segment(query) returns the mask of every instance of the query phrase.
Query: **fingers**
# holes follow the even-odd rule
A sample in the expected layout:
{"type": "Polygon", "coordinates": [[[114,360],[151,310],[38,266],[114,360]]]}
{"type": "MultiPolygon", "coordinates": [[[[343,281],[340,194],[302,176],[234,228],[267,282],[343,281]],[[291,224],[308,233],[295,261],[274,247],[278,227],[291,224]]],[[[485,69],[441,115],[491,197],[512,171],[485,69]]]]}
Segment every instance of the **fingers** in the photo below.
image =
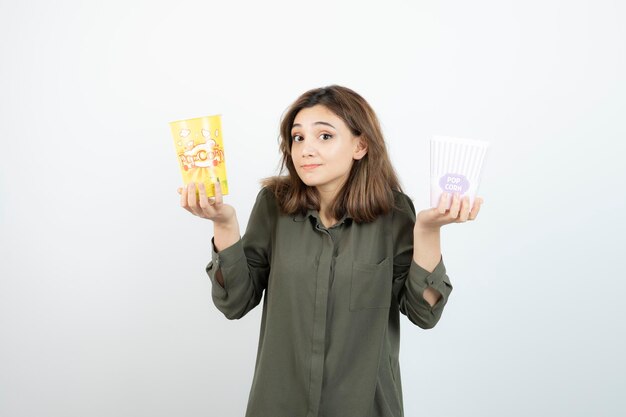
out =
{"type": "Polygon", "coordinates": [[[187,204],[191,211],[195,213],[195,210],[197,206],[196,186],[194,182],[190,182],[187,186],[187,204]]]}
{"type": "Polygon", "coordinates": [[[185,186],[178,189],[179,194],[181,195],[180,202],[181,207],[185,208],[185,209],[189,210],[187,206],[187,187],[185,186]]]}
{"type": "Polygon", "coordinates": [[[481,198],[477,198],[474,203],[474,205],[469,215],[469,220],[474,220],[477,216],[483,202],[483,199],[481,198]]]}
{"type": "Polygon", "coordinates": [[[461,201],[461,207],[459,215],[457,222],[465,222],[468,220],[470,209],[470,200],[469,196],[464,196],[461,201]]]}
{"type": "Polygon", "coordinates": [[[209,200],[207,199],[205,187],[204,183],[200,182],[199,184],[198,182],[199,202],[199,206],[203,209],[201,210],[205,211],[209,208],[210,204],[209,200]]]}
{"type": "Polygon", "coordinates": [[[436,209],[439,215],[439,222],[443,222],[440,224],[457,223],[462,223],[476,218],[483,202],[483,198],[476,198],[473,207],[470,206],[470,199],[469,195],[461,197],[459,193],[452,194],[443,192],[440,197],[439,203],[436,209]],[[452,199],[448,213],[446,215],[446,207],[450,198],[452,199]]]}
{"type": "Polygon", "coordinates": [[[203,182],[196,183],[191,182],[176,191],[181,195],[180,202],[181,206],[193,214],[201,217],[210,219],[214,217],[219,208],[222,204],[223,200],[220,182],[215,182],[215,193],[216,197],[207,197],[207,193],[205,185],[203,182]],[[198,195],[196,195],[196,186],[197,188],[198,195]]]}
{"type": "Polygon", "coordinates": [[[445,213],[448,208],[448,204],[450,196],[450,194],[448,193],[443,192],[440,197],[439,203],[437,209],[437,211],[441,214],[445,214],[445,213]]]}
{"type": "Polygon", "coordinates": [[[195,215],[199,215],[199,211],[197,207],[197,201],[194,183],[190,183],[178,189],[179,194],[181,195],[180,202],[181,207],[185,208],[186,210],[195,215]]]}
{"type": "Polygon", "coordinates": [[[223,196],[221,186],[221,184],[218,177],[217,182],[214,182],[215,195],[215,199],[214,206],[216,210],[219,210],[223,203],[223,196]]]}
{"type": "Polygon", "coordinates": [[[454,193],[452,200],[452,204],[450,208],[450,211],[448,215],[450,219],[456,219],[459,215],[461,204],[460,197],[458,193],[454,193]]]}

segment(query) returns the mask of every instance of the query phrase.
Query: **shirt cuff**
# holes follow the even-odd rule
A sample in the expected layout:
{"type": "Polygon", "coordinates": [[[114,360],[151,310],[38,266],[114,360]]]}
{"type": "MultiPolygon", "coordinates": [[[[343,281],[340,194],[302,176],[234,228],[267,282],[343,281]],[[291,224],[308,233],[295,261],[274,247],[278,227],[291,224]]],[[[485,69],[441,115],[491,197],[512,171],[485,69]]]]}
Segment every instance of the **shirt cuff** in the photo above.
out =
{"type": "Polygon", "coordinates": [[[206,267],[206,271],[212,283],[212,292],[215,297],[222,299],[226,298],[229,286],[224,269],[227,269],[231,266],[237,264],[241,257],[245,256],[241,238],[234,244],[219,252],[215,249],[214,236],[211,240],[211,247],[212,249],[211,260],[206,267]],[[222,269],[222,277],[224,281],[224,286],[223,288],[217,280],[215,275],[220,268],[222,269]]]}
{"type": "Polygon", "coordinates": [[[435,312],[443,307],[447,303],[448,297],[452,291],[452,287],[443,262],[443,257],[442,257],[432,272],[430,272],[419,265],[412,259],[409,275],[409,279],[419,287],[423,287],[422,291],[428,287],[431,287],[438,291],[442,296],[434,306],[430,306],[428,302],[424,300],[429,307],[431,312],[435,312]]]}

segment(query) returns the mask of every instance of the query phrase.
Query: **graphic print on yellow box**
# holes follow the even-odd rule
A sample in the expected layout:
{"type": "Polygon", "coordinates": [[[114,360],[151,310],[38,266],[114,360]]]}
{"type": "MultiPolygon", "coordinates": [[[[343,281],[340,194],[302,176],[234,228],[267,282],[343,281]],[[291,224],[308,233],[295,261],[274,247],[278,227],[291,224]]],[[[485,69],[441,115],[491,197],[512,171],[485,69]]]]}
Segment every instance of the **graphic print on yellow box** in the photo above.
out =
{"type": "Polygon", "coordinates": [[[222,194],[228,195],[228,184],[226,174],[223,140],[221,125],[221,115],[215,115],[170,122],[171,130],[183,179],[185,186],[191,182],[198,183],[202,182],[209,197],[215,195],[215,189],[214,182],[219,178],[222,194]]]}

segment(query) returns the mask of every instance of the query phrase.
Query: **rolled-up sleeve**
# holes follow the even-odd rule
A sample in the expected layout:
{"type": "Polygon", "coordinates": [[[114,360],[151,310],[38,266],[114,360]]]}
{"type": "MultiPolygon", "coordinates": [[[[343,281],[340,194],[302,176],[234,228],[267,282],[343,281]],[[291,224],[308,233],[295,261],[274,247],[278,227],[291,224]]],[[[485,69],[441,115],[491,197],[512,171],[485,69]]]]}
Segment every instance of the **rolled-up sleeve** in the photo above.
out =
{"type": "Polygon", "coordinates": [[[440,319],[453,287],[447,274],[442,256],[432,272],[427,271],[416,263],[413,258],[413,231],[415,223],[415,209],[412,202],[406,195],[398,194],[397,201],[401,209],[394,214],[393,225],[394,251],[393,280],[393,290],[401,312],[406,315],[411,322],[424,329],[429,329],[434,327],[440,319]],[[431,306],[423,297],[424,290],[429,287],[433,288],[440,293],[441,297],[435,305],[431,306]]]}
{"type": "Polygon", "coordinates": [[[238,319],[242,317],[259,304],[267,285],[269,270],[272,227],[275,217],[275,212],[272,208],[272,197],[267,189],[263,188],[257,196],[244,236],[234,244],[217,253],[213,239],[211,239],[212,252],[210,261],[206,267],[206,271],[212,283],[212,298],[215,305],[228,319],[238,319]],[[221,270],[224,283],[224,288],[218,282],[216,276],[218,270],[221,270]]]}
{"type": "Polygon", "coordinates": [[[442,257],[432,273],[422,268],[412,260],[404,286],[405,290],[400,305],[400,310],[404,314],[414,323],[420,327],[425,329],[429,329],[435,326],[441,317],[445,305],[452,290],[452,287],[443,262],[442,257]],[[432,287],[442,295],[436,304],[432,306],[424,299],[423,294],[424,290],[429,287],[432,287]]]}

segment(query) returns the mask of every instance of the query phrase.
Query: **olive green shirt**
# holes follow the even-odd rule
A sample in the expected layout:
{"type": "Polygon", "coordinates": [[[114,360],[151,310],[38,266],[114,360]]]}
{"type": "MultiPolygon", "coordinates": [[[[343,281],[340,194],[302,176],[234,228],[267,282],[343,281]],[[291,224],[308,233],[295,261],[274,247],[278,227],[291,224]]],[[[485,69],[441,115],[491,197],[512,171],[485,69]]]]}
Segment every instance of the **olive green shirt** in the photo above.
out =
{"type": "Polygon", "coordinates": [[[274,195],[264,187],[257,196],[245,234],[237,243],[217,253],[213,244],[212,260],[205,269],[212,282],[213,303],[229,319],[240,319],[263,299],[261,327],[254,375],[245,417],[403,417],[402,386],[399,366],[400,312],[420,328],[430,329],[438,322],[452,289],[442,258],[431,274],[413,261],[413,230],[415,222],[415,207],[405,194],[393,191],[398,208],[370,223],[356,223],[347,215],[330,228],[324,227],[316,210],[309,210],[306,215],[285,215],[280,212],[274,195]],[[433,308],[423,297],[423,291],[430,286],[443,295],[433,308]],[[215,274],[221,268],[225,287],[216,282],[215,274]]]}

